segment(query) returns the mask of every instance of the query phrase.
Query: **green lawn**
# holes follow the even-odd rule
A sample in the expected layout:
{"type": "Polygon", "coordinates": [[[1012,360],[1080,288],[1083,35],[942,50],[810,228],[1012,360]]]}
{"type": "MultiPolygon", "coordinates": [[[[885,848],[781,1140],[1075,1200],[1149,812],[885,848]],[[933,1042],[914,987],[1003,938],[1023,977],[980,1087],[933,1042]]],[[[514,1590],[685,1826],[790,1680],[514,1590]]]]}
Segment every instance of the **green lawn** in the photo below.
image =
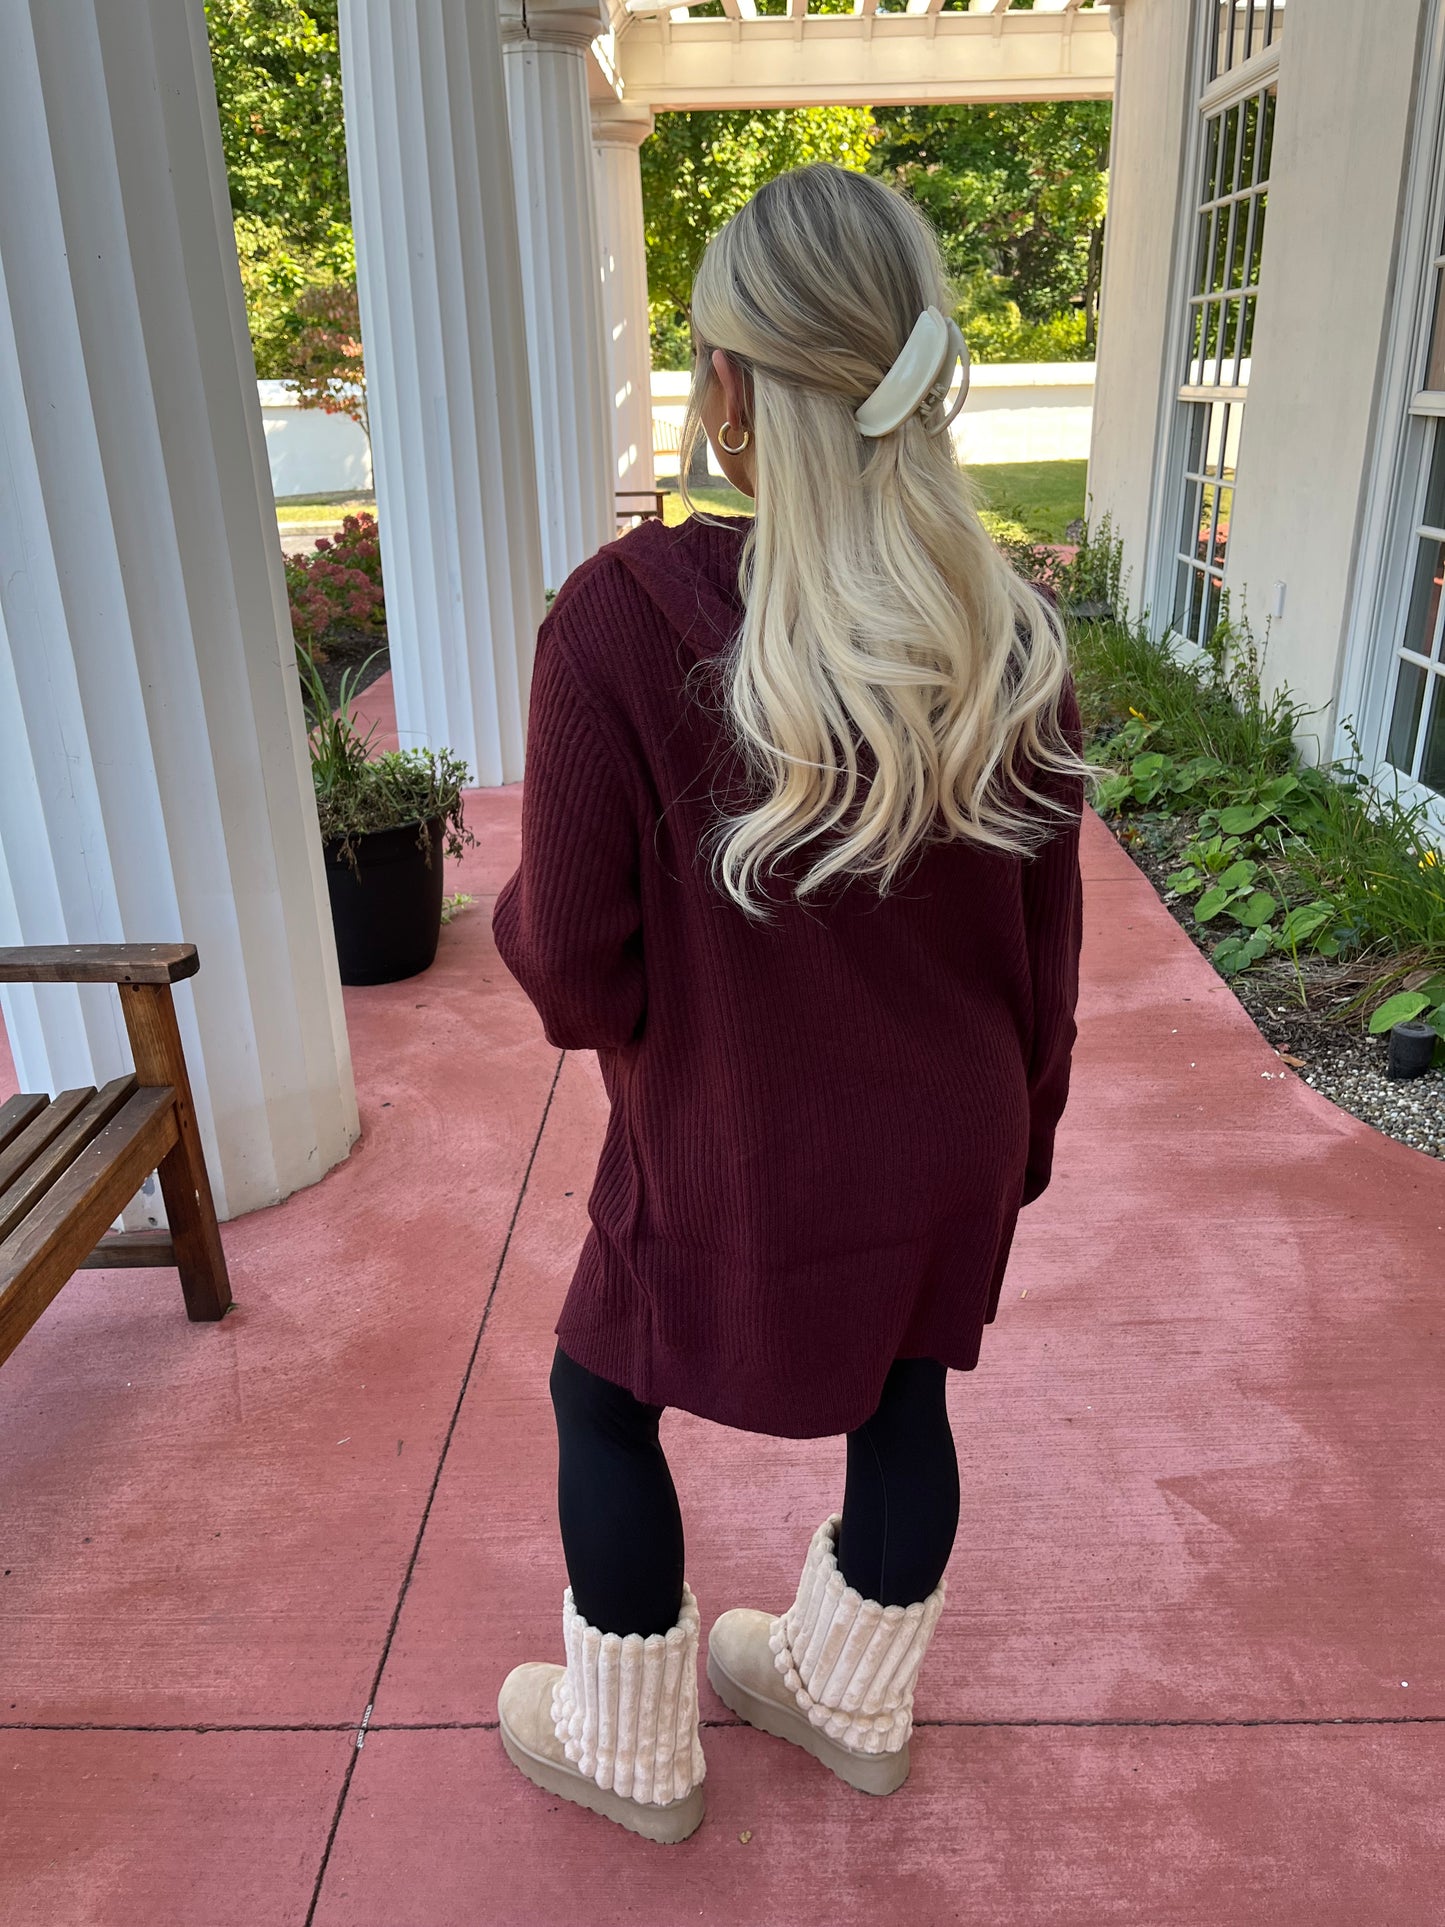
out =
{"type": "MultiPolygon", "coordinates": [[[[751,500],[726,483],[715,482],[706,487],[698,487],[691,490],[692,499],[697,506],[717,514],[750,515],[754,509],[751,500]]],[[[658,485],[669,488],[664,501],[664,517],[667,525],[672,526],[685,520],[688,512],[679,493],[665,481],[658,485]]]]}
{"type": "Polygon", "coordinates": [[[345,515],[363,512],[376,514],[375,495],[334,494],[317,496],[276,498],[278,525],[286,527],[316,526],[319,532],[339,527],[345,515]]]}
{"type": "MultiPolygon", "coordinates": [[[[1086,460],[976,465],[968,470],[980,491],[990,530],[997,537],[1062,542],[1069,522],[1085,516],[1087,465],[1086,460]]],[[[694,498],[704,508],[720,513],[750,514],[751,502],[726,484],[715,482],[706,488],[693,490],[694,498]]],[[[684,519],[685,512],[680,495],[670,491],[665,502],[666,521],[672,525],[684,519]]]]}
{"type": "MultiPolygon", "coordinates": [[[[980,491],[986,511],[1000,523],[1015,523],[1034,540],[1062,542],[1069,522],[1086,514],[1087,466],[1086,460],[1058,460],[1022,463],[975,465],[968,470],[980,491]]],[[[995,527],[993,533],[1016,535],[1018,530],[995,527]]]]}
{"type": "MultiPolygon", "coordinates": [[[[1047,541],[1063,541],[1067,524],[1085,513],[1087,462],[1079,460],[973,466],[970,472],[981,492],[993,534],[1047,541]]],[[[375,512],[374,497],[334,497],[280,498],[277,503],[278,522],[285,526],[316,526],[319,533],[338,526],[346,513],[375,512]]],[[[751,501],[725,483],[715,481],[692,492],[699,505],[718,514],[751,514],[751,501]]],[[[665,498],[665,517],[670,526],[686,516],[681,497],[672,489],[665,498]]]]}

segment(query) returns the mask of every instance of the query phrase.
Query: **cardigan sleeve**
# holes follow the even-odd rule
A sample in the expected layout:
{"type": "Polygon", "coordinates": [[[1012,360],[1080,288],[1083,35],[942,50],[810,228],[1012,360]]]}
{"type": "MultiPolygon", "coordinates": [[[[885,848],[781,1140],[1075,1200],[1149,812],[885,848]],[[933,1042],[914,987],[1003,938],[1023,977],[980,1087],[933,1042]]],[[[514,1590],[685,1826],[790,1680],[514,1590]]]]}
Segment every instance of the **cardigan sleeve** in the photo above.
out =
{"type": "MultiPolygon", "coordinates": [[[[1062,788],[1072,813],[1023,867],[1023,898],[1034,1007],[1034,1030],[1028,1080],[1030,1112],[1029,1146],[1022,1202],[1025,1206],[1040,1196],[1050,1181],[1055,1133],[1068,1097],[1072,1052],[1077,1033],[1075,1017],[1082,932],[1082,895],[1079,854],[1082,784],[1075,780],[1062,788]]],[[[1081,748],[1082,734],[1076,697],[1069,683],[1060,705],[1060,721],[1065,737],[1076,750],[1081,748]]]]}
{"type": "Polygon", "coordinates": [[[497,898],[492,925],[498,951],[539,1012],[548,1041],[558,1048],[603,1050],[622,1047],[640,1030],[645,1006],[640,900],[638,825],[620,755],[577,680],[550,622],[539,640],[530,697],[520,865],[497,898]]]}

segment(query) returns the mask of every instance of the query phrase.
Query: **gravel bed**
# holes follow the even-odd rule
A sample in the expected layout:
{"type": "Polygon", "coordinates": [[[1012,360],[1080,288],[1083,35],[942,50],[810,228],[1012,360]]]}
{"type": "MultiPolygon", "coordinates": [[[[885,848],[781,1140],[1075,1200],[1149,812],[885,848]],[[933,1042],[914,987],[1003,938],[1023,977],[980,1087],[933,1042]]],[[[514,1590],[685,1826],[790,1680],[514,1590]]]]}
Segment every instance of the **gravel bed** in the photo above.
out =
{"type": "MultiPolygon", "coordinates": [[[[1412,1080],[1392,1080],[1385,1075],[1388,1039],[1370,1036],[1359,1019],[1326,1022],[1317,1009],[1301,1009],[1295,972],[1287,960],[1269,960],[1227,980],[1267,1041],[1314,1088],[1354,1117],[1427,1155],[1445,1160],[1445,1069],[1437,1067],[1412,1080]]],[[[1164,878],[1179,867],[1180,854],[1195,832],[1189,819],[1140,817],[1110,821],[1109,827],[1159,891],[1172,915],[1206,958],[1218,935],[1199,930],[1185,900],[1170,902],[1164,892],[1164,878]]],[[[1303,972],[1307,993],[1323,1001],[1306,961],[1303,972]]]]}

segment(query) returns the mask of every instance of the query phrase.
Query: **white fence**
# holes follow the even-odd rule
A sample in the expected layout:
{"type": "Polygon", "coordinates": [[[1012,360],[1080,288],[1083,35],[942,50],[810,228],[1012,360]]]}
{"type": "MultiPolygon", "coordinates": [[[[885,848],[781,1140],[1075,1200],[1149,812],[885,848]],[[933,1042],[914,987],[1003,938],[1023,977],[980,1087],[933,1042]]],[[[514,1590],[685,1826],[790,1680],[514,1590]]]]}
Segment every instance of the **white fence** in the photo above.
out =
{"type": "MultiPolygon", "coordinates": [[[[989,364],[974,368],[969,399],[953,430],[962,459],[969,464],[1088,459],[1093,410],[1094,370],[1093,363],[989,364]]],[[[346,417],[296,408],[285,383],[258,382],[274,491],[278,497],[368,491],[371,486],[371,454],[363,431],[346,417]]],[[[654,372],[652,379],[652,405],[658,474],[676,474],[676,450],[690,377],[686,373],[654,372]]]]}
{"type": "Polygon", "coordinates": [[[1093,363],[988,364],[974,368],[968,400],[953,428],[963,462],[974,464],[1088,459],[1094,402],[1094,367],[1093,363]]]}
{"type": "Polygon", "coordinates": [[[278,497],[299,497],[370,491],[372,484],[371,455],[366,435],[359,425],[344,415],[299,409],[286,382],[258,381],[258,387],[274,494],[278,497]]]}
{"type": "MultiPolygon", "coordinates": [[[[993,364],[974,367],[968,401],[952,430],[962,460],[969,465],[1088,458],[1093,413],[1094,363],[1045,364],[993,364]]],[[[651,377],[658,474],[675,474],[677,466],[676,450],[691,376],[684,372],[656,372],[651,377]]]]}

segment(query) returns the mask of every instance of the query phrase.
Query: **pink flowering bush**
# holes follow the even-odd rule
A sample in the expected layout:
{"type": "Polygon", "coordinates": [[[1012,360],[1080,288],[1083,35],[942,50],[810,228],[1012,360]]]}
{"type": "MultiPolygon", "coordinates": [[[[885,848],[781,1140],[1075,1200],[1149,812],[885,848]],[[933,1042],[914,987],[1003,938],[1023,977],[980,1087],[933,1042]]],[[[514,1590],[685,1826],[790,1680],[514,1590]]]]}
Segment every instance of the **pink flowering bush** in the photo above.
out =
{"type": "Polygon", "coordinates": [[[347,515],[334,537],[319,539],[312,553],[286,557],[285,571],[294,640],[316,661],[326,660],[326,639],[340,635],[384,636],[385,612],[377,522],[371,514],[347,515]]]}

